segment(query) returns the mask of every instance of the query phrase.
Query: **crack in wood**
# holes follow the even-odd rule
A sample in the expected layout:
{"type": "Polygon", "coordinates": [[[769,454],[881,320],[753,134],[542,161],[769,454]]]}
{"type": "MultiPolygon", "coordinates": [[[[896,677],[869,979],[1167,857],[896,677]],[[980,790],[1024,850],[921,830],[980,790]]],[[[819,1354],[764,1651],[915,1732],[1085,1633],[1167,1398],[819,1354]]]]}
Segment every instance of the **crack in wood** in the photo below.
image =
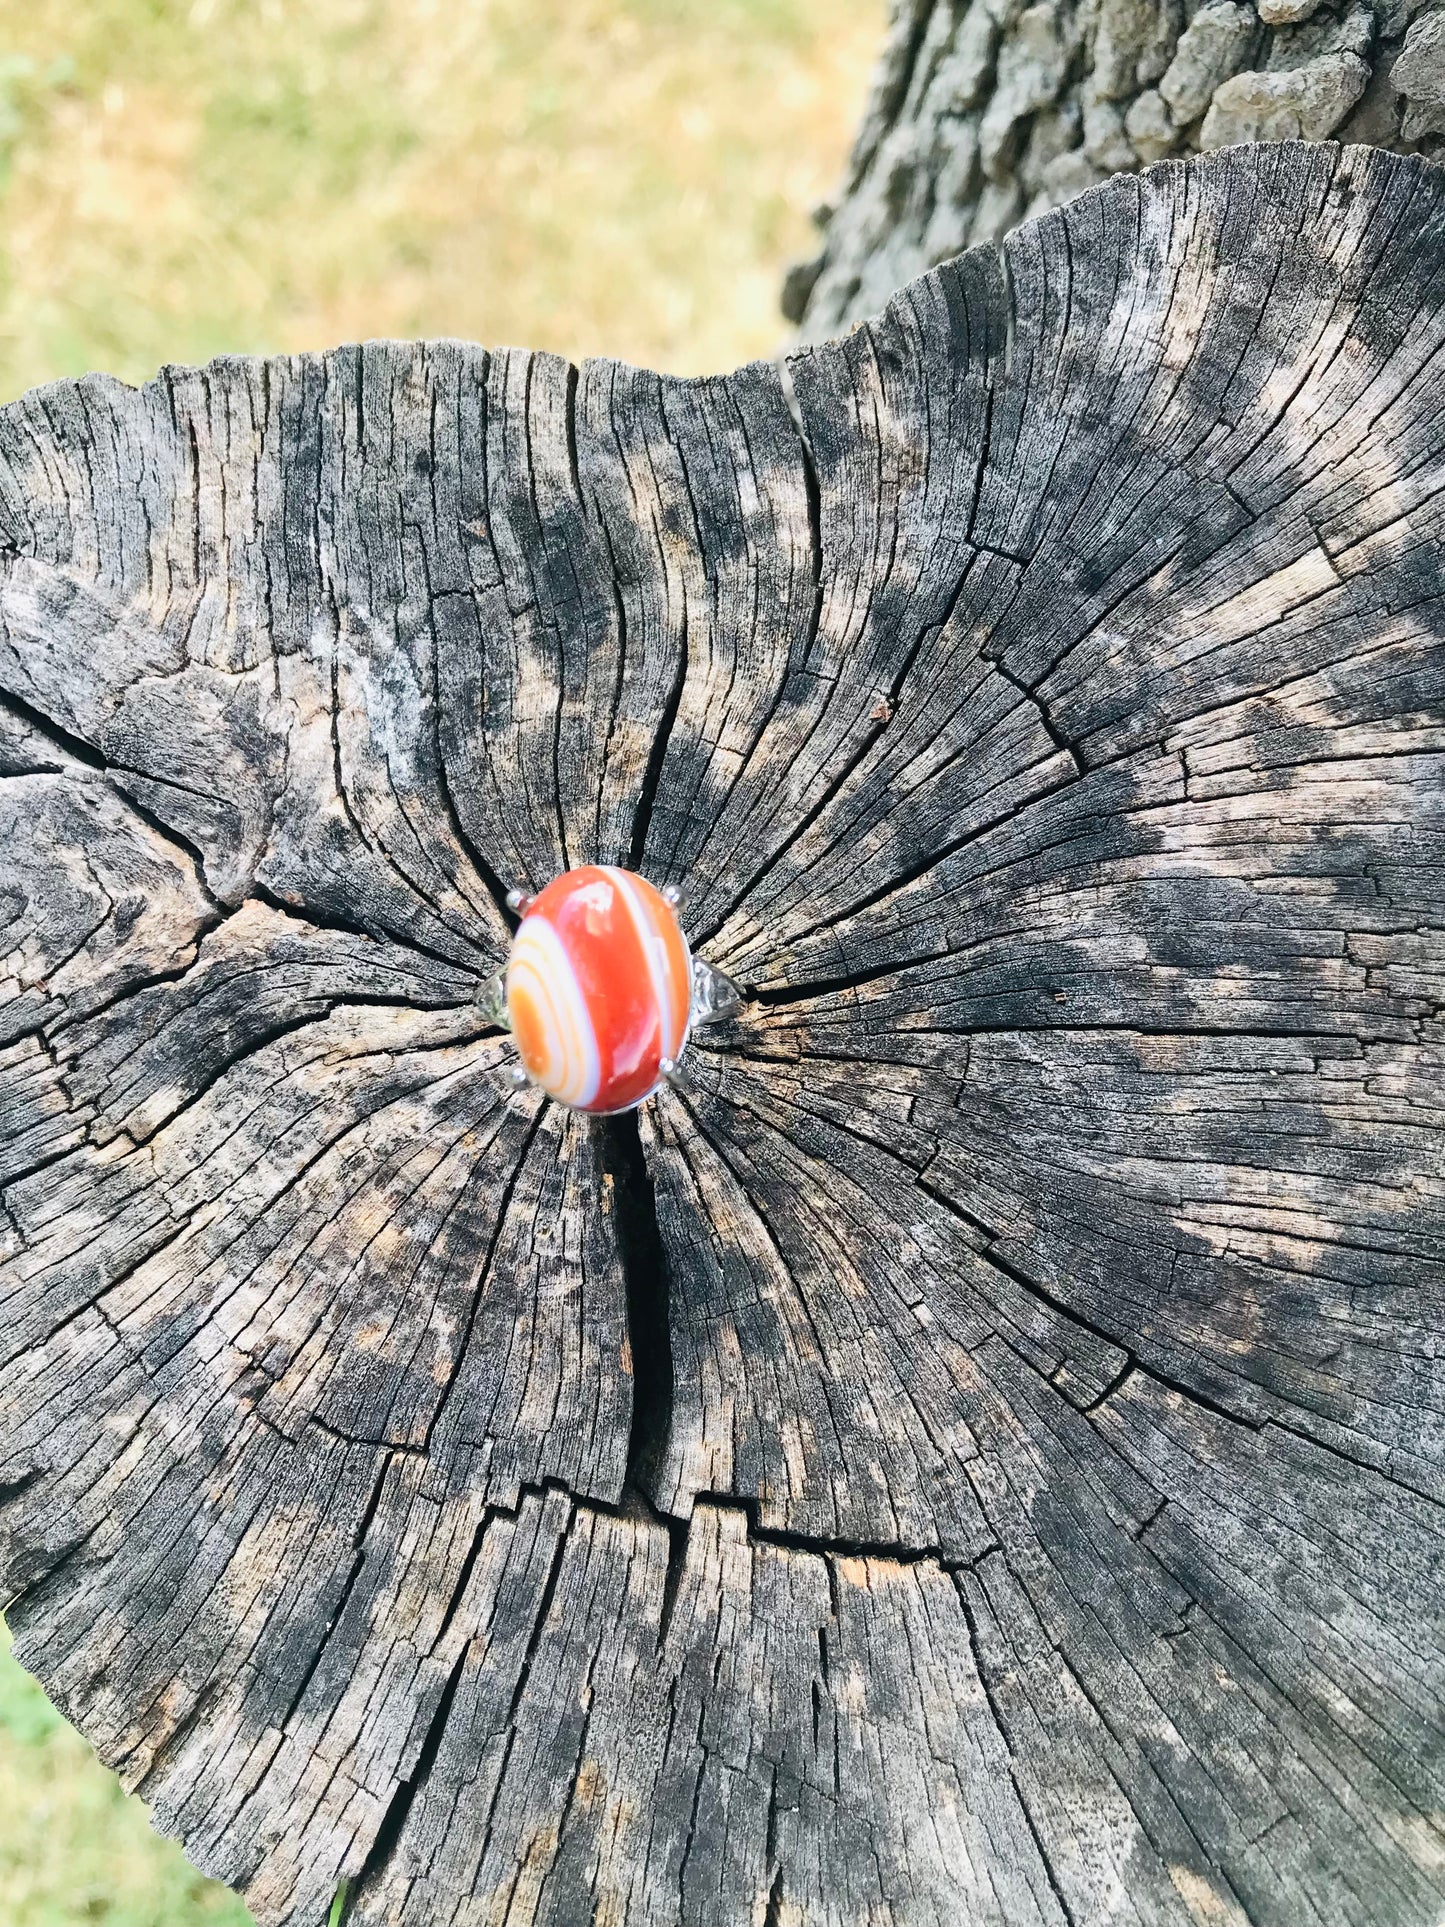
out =
{"type": "Polygon", "coordinates": [[[613,1185],[613,1222],[625,1284],[628,1340],[632,1378],[632,1414],[627,1453],[626,1484],[649,1496],[658,1466],[667,1452],[671,1431],[675,1383],[670,1324],[668,1265],[658,1222],[654,1182],[642,1146],[636,1112],[605,1120],[598,1129],[604,1168],[613,1185]]]}
{"type": "Polygon", "coordinates": [[[399,1781],[389,1801],[380,1824],[355,1879],[347,1886],[341,1917],[343,1922],[350,1919],[372,1885],[378,1881],[395,1853],[414,1803],[425,1787],[435,1765],[464,1671],[471,1653],[471,1642],[463,1643],[424,1732],[421,1749],[412,1773],[399,1781]]]}

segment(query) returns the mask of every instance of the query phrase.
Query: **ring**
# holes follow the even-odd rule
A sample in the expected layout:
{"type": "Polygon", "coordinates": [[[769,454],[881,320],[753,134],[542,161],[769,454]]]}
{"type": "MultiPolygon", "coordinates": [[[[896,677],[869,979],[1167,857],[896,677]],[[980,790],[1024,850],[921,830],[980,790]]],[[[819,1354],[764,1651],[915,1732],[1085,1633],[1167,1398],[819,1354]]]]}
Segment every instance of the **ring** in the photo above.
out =
{"type": "Polygon", "coordinates": [[[674,1073],[693,1029],[731,1016],[743,1001],[736,983],[690,951],[677,911],[679,893],[673,885],[661,890],[634,872],[615,866],[585,865],[560,873],[535,897],[513,890],[507,905],[521,916],[505,965],[487,984],[479,1000],[486,1014],[511,1032],[519,1058],[512,1077],[519,1086],[531,1084],[565,1107],[601,1116],[628,1111],[649,1099],[674,1073]]]}

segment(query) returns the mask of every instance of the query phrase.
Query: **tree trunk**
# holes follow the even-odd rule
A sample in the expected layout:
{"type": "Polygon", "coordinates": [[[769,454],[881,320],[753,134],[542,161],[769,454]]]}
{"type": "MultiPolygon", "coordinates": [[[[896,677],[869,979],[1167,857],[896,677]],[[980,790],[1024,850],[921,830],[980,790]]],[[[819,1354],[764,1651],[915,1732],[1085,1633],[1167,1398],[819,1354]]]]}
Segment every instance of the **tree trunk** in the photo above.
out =
{"type": "Polygon", "coordinates": [[[202,1867],[240,1888],[265,1927],[319,1927],[338,1892],[361,1927],[606,1923],[1435,1927],[1445,1903],[1445,943],[1445,185],[1416,160],[1294,146],[1251,149],[1119,181],[920,281],[845,341],[704,383],[439,341],[168,372],[138,393],[102,377],[40,389],[0,415],[0,1581],[21,1658],[202,1867]],[[637,1116],[594,1123],[513,1088],[485,992],[507,940],[505,890],[591,859],[680,883],[689,935],[748,989],[743,1012],[688,1047],[683,1082],[637,1116]]]}
{"type": "Polygon", "coordinates": [[[1120,0],[894,0],[884,52],[836,206],[817,211],[824,238],[819,254],[789,271],[782,308],[808,342],[825,338],[880,310],[895,289],[970,246],[997,242],[1021,220],[1062,204],[1114,173],[1241,142],[1338,139],[1445,159],[1445,13],[1438,0],[1258,0],[1120,0]]]}

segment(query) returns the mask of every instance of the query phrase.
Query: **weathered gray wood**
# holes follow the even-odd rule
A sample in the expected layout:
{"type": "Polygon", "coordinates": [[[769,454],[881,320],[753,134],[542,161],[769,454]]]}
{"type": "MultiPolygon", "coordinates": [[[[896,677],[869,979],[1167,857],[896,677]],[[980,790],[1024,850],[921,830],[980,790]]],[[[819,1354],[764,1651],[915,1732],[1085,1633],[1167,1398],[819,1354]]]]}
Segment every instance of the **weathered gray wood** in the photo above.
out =
{"type": "Polygon", "coordinates": [[[817,341],[877,312],[896,289],[969,246],[996,243],[1020,221],[1061,205],[1115,173],[1242,142],[1334,138],[1445,160],[1445,16],[1435,0],[1025,0],[893,0],[869,99],[835,201],[816,210],[821,247],[789,270],[782,292],[783,313],[817,341]]]}
{"type": "Polygon", "coordinates": [[[0,1587],[23,1659],[202,1866],[242,1888],[262,1923],[319,1923],[342,1881],[364,1927],[504,1922],[1171,1923],[1432,1927],[1445,1909],[1445,549],[1445,178],[1367,150],[1278,146],[1126,177],[918,283],[845,341],[711,382],[431,342],[169,373],[139,393],[98,378],[39,391],[0,414],[0,996],[0,1587]],[[687,1083],[634,1120],[589,1127],[512,1090],[477,996],[506,939],[500,892],[591,858],[681,883],[690,933],[751,991],[743,1015],[690,1050],[687,1083]]]}

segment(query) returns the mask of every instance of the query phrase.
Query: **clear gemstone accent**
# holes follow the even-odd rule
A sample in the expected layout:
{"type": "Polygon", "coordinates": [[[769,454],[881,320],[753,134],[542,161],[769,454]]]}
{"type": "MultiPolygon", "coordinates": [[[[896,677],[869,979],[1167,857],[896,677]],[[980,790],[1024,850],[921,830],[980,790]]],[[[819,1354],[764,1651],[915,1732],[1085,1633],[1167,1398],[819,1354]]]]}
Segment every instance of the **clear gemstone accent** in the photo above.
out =
{"type": "Polygon", "coordinates": [[[506,1005],[505,982],[505,971],[499,970],[481,984],[475,994],[473,1002],[484,1021],[510,1029],[506,1005]]]}
{"type": "Polygon", "coordinates": [[[742,994],[733,980],[695,955],[692,960],[692,994],[690,1010],[690,1022],[694,1027],[720,1021],[734,1014],[743,1004],[742,994]]]}

